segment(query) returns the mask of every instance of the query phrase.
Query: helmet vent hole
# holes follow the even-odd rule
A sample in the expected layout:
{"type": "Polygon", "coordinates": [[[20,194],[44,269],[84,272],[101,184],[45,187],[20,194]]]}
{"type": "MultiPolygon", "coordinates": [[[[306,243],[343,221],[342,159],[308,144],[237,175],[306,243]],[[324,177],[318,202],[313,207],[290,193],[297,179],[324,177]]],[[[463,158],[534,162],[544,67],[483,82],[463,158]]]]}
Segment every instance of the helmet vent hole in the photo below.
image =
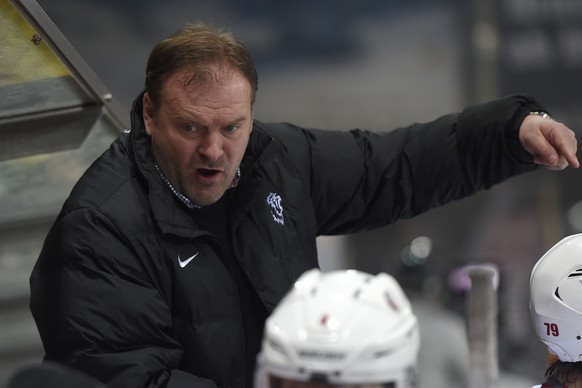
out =
{"type": "Polygon", "coordinates": [[[391,352],[391,350],[387,349],[386,350],[380,351],[373,354],[373,358],[379,358],[384,357],[390,354],[391,352]]]}
{"type": "Polygon", "coordinates": [[[563,300],[560,295],[559,292],[559,288],[556,288],[555,292],[554,293],[557,298],[563,301],[563,300]]]}
{"type": "Polygon", "coordinates": [[[574,277],[581,277],[582,275],[582,269],[578,269],[568,275],[569,278],[574,277]]]}
{"type": "Polygon", "coordinates": [[[578,335],[577,337],[576,335],[577,340],[580,340],[581,338],[582,337],[578,335]]]}
{"type": "Polygon", "coordinates": [[[385,298],[388,305],[391,309],[392,310],[396,312],[399,312],[400,310],[399,306],[397,305],[388,292],[385,293],[385,298]]]}

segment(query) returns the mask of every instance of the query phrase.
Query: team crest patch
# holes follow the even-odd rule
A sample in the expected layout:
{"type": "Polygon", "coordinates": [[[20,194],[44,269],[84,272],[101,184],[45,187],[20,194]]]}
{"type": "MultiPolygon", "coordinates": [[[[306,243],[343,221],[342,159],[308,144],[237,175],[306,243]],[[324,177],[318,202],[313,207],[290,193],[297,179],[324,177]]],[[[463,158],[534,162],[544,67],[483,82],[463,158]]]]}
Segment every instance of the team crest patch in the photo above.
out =
{"type": "Polygon", "coordinates": [[[274,221],[284,226],[284,219],[282,201],[281,197],[275,193],[270,193],[267,198],[267,203],[270,207],[272,216],[274,221]]]}

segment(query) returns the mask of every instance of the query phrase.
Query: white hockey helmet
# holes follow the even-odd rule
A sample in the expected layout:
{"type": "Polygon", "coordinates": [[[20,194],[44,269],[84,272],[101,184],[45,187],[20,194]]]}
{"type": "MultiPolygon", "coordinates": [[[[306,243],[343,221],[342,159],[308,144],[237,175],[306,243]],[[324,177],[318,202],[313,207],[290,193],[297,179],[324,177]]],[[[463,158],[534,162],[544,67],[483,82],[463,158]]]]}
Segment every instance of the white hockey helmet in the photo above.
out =
{"type": "Polygon", "coordinates": [[[259,369],[273,378],[291,380],[297,382],[317,382],[338,385],[381,385],[396,388],[414,387],[417,383],[417,358],[420,344],[418,324],[410,304],[401,287],[392,276],[382,273],[375,276],[355,270],[341,270],[322,273],[317,268],[304,273],[266,321],[261,353],[259,357],[259,369]]]}
{"type": "Polygon", "coordinates": [[[538,338],[547,345],[549,351],[565,362],[573,362],[582,361],[582,234],[575,234],[561,240],[543,255],[533,268],[530,279],[530,310],[533,323],[538,338]]]}

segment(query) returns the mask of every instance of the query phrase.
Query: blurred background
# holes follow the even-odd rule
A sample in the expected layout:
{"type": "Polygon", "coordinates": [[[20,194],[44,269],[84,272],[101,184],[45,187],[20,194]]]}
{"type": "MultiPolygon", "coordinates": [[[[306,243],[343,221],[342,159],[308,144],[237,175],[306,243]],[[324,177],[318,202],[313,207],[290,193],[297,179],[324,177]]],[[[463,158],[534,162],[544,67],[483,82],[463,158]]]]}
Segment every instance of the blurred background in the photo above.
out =
{"type": "MultiPolygon", "coordinates": [[[[17,367],[40,360],[44,353],[28,307],[28,278],[47,232],[76,179],[128,124],[132,99],[142,90],[145,65],[151,47],[186,22],[200,20],[230,29],[242,39],[254,55],[259,73],[259,90],[254,114],[262,121],[288,121],[302,126],[346,130],[356,128],[385,131],[462,110],[464,106],[509,94],[533,94],[557,120],[564,121],[581,136],[582,118],[578,88],[582,83],[582,2],[571,0],[366,0],[352,1],[320,0],[281,2],[263,0],[231,1],[73,0],[0,0],[0,388],[17,367]]],[[[465,332],[467,282],[463,267],[487,262],[499,270],[498,345],[501,387],[530,386],[541,381],[548,357],[532,331],[528,307],[528,287],[531,268],[545,251],[567,234],[582,232],[581,184],[575,170],[556,172],[541,170],[511,180],[475,196],[377,230],[348,236],[325,236],[318,239],[322,269],[355,268],[374,273],[384,271],[396,275],[412,300],[422,324],[421,385],[436,387],[467,387],[468,355],[465,332]]]]}

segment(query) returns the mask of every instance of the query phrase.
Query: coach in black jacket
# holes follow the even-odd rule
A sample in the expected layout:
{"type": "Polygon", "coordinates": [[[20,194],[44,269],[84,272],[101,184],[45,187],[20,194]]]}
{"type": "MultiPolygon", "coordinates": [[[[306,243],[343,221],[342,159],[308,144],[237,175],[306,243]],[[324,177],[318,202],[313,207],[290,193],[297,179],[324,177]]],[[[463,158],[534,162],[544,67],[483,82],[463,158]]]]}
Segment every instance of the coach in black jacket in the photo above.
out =
{"type": "Polygon", "coordinates": [[[528,97],[514,96],[465,109],[462,113],[443,116],[436,121],[378,134],[358,130],[341,132],[303,129],[289,124],[267,124],[254,120],[252,108],[258,80],[249,54],[236,39],[201,24],[187,27],[155,47],[148,62],[145,93],[136,100],[132,114],[132,126],[88,170],[74,188],[50,232],[31,277],[31,308],[45,347],[46,359],[78,368],[112,387],[250,387],[264,320],[300,273],[317,265],[316,236],[348,233],[378,227],[466,196],[536,167],[534,161],[552,168],[578,167],[574,134],[566,126],[543,116],[542,107],[528,97]]]}

